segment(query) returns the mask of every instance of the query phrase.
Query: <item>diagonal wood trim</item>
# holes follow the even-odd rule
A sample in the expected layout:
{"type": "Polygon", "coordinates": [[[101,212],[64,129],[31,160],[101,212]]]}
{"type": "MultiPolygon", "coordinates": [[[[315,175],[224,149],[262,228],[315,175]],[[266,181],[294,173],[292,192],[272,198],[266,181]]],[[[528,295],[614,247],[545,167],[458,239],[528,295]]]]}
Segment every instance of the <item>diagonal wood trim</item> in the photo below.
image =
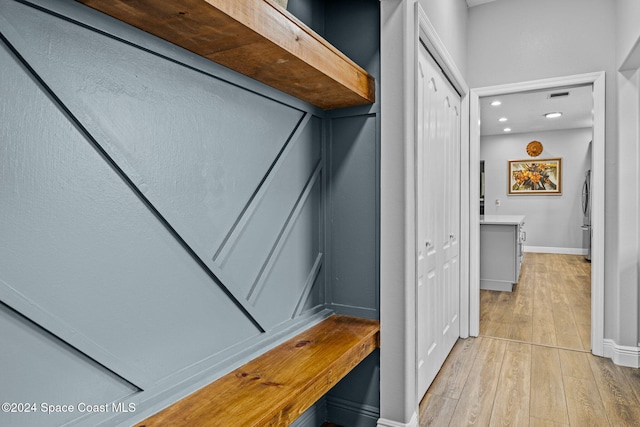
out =
{"type": "Polygon", "coordinates": [[[138,427],[204,425],[243,426],[265,426],[288,425],[310,407],[350,371],[379,346],[379,321],[340,315],[333,315],[317,325],[301,333],[289,340],[138,424],[138,427]]]}
{"type": "Polygon", "coordinates": [[[313,173],[309,178],[303,190],[290,213],[271,250],[265,260],[261,269],[246,298],[246,300],[255,305],[257,298],[265,284],[269,272],[273,267],[276,260],[294,226],[296,221],[300,215],[310,197],[315,186],[318,182],[320,178],[322,167],[322,163],[319,159],[313,173]]]}
{"type": "Polygon", "coordinates": [[[284,9],[269,0],[184,0],[174,1],[138,0],[134,2],[123,0],[76,0],[86,5],[259,81],[324,109],[331,109],[357,105],[372,104],[375,100],[375,80],[363,69],[284,9]]]}
{"type": "Polygon", "coordinates": [[[235,243],[255,213],[257,208],[265,196],[270,184],[273,180],[273,176],[281,169],[289,154],[294,148],[299,141],[299,137],[304,131],[312,118],[312,114],[303,114],[285,142],[283,143],[283,147],[274,160],[265,175],[239,215],[231,229],[229,230],[222,243],[212,258],[215,263],[222,266],[231,252],[235,243]]]}

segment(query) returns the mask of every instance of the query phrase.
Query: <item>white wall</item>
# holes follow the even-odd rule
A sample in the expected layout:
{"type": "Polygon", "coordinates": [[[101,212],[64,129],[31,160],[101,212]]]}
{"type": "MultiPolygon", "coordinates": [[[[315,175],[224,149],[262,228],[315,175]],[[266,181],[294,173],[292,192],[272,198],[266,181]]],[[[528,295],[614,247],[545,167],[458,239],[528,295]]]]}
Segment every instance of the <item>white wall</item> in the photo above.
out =
{"type": "MultiPolygon", "coordinates": [[[[620,172],[626,170],[637,170],[637,156],[629,156],[626,149],[637,141],[618,139],[618,75],[616,65],[616,51],[626,49],[616,43],[616,17],[629,15],[637,17],[636,8],[631,1],[595,0],[497,0],[469,9],[468,62],[470,87],[479,87],[600,71],[605,71],[606,75],[605,224],[605,337],[615,340],[619,345],[636,346],[639,340],[625,333],[629,324],[638,325],[637,281],[629,285],[621,283],[619,259],[619,240],[626,237],[627,217],[635,217],[631,229],[636,230],[638,214],[637,204],[621,218],[619,210],[621,197],[629,197],[628,192],[620,190],[620,172]],[[621,307],[624,300],[635,302],[633,307],[621,307]]],[[[625,129],[637,125],[637,118],[635,124],[625,123],[625,129]]],[[[630,20],[628,28],[638,28],[630,20]]]]}
{"type": "Polygon", "coordinates": [[[598,71],[613,71],[615,66],[615,15],[614,0],[498,0],[469,9],[468,25],[468,83],[471,88],[598,71]]]}
{"type": "MultiPolygon", "coordinates": [[[[415,110],[414,106],[416,49],[416,0],[381,0],[381,94],[380,211],[380,302],[381,315],[380,384],[380,414],[379,427],[418,426],[417,412],[419,403],[416,395],[415,302],[414,188],[413,151],[415,110]]],[[[464,34],[466,23],[466,11],[462,6],[465,0],[458,0],[455,8],[451,7],[452,0],[420,0],[431,22],[459,71],[466,57],[466,39],[455,34],[464,34]]]]}
{"type": "Polygon", "coordinates": [[[418,0],[436,30],[437,33],[462,74],[466,79],[467,73],[467,15],[468,13],[466,0],[418,0]]]}
{"type": "Polygon", "coordinates": [[[614,296],[620,315],[615,326],[612,338],[618,343],[624,343],[629,346],[640,345],[640,248],[640,175],[638,170],[640,166],[640,138],[639,134],[640,118],[640,53],[640,27],[637,19],[640,14],[640,3],[636,0],[617,0],[616,64],[622,67],[617,75],[618,117],[619,140],[620,140],[618,185],[621,196],[618,204],[619,244],[618,274],[617,281],[619,285],[614,296]]]}
{"type": "Polygon", "coordinates": [[[617,58],[617,65],[622,65],[624,61],[628,59],[630,54],[635,46],[640,42],[640,27],[638,24],[638,17],[640,17],[640,2],[636,0],[617,0],[616,4],[617,8],[617,31],[616,36],[617,44],[616,48],[617,58]]]}
{"type": "Polygon", "coordinates": [[[485,161],[485,214],[503,214],[525,215],[527,238],[526,247],[555,248],[554,252],[565,253],[579,253],[583,246],[583,233],[580,227],[583,223],[581,196],[585,172],[590,168],[590,143],[592,139],[592,128],[566,130],[488,136],[481,138],[480,158],[485,161]],[[508,195],[508,161],[512,160],[558,158],[562,158],[562,195],[508,195]],[[526,154],[525,147],[532,139],[543,142],[544,150],[540,156],[534,159],[526,154]],[[495,205],[496,198],[500,200],[500,206],[495,205]]]}

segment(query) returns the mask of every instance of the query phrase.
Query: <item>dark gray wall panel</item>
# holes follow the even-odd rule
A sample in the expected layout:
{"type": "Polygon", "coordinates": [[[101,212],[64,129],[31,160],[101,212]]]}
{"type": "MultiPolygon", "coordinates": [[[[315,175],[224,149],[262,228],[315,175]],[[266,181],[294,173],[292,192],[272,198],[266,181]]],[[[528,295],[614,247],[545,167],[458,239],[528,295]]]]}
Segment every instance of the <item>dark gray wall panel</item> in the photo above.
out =
{"type": "MultiPolygon", "coordinates": [[[[219,280],[219,284],[232,292],[264,330],[273,325],[266,320],[274,310],[252,309],[253,305],[244,303],[249,291],[260,284],[260,274],[268,260],[265,246],[272,249],[294,203],[319,160],[321,127],[317,118],[310,121],[307,129],[298,129],[302,112],[204,73],[190,69],[105,35],[23,5],[13,3],[2,11],[8,22],[23,22],[6,31],[6,36],[53,93],[124,172],[127,177],[219,280]],[[221,268],[212,261],[220,252],[223,242],[237,245],[236,264],[231,260],[229,269],[221,268]],[[246,225],[254,232],[243,233],[250,245],[232,235],[240,222],[246,225]],[[296,139],[291,150],[281,151],[292,137],[296,139]],[[245,216],[255,213],[248,224],[245,216]],[[279,156],[288,157],[281,162],[279,156]]],[[[296,308],[286,305],[275,309],[286,313],[296,308]]]]}
{"type": "Polygon", "coordinates": [[[287,10],[321,36],[324,36],[324,28],[325,22],[324,13],[325,1],[311,0],[288,0],[287,6],[287,10]]]}
{"type": "Polygon", "coordinates": [[[125,403],[128,409],[130,401],[126,399],[140,390],[120,378],[35,325],[0,302],[0,327],[3,343],[0,347],[0,402],[11,402],[29,405],[29,412],[0,412],[0,426],[36,426],[59,425],[88,415],[79,404],[84,403],[92,405],[120,401],[125,403]],[[73,405],[74,412],[60,412],[48,414],[42,410],[42,403],[50,405],[73,405]]]}
{"type": "Polygon", "coordinates": [[[21,22],[12,28],[22,41],[8,34],[11,43],[15,40],[20,52],[99,143],[198,253],[213,256],[300,120],[302,112],[208,75],[190,69],[114,39],[17,3],[12,3],[3,12],[9,22],[21,22]]]}
{"type": "MultiPolygon", "coordinates": [[[[13,0],[0,0],[0,32],[32,70],[4,48],[0,51],[0,114],[0,300],[48,331],[143,390],[135,395],[140,419],[205,384],[295,330],[327,307],[377,318],[377,205],[377,160],[378,128],[377,105],[325,113],[91,10],[73,1],[39,0],[32,2],[63,14],[64,18],[13,0]],[[324,239],[331,243],[333,267],[328,263],[324,239]],[[249,317],[254,317],[266,332],[262,334],[249,317]],[[233,302],[240,299],[248,314],[233,302]],[[324,226],[328,217],[336,223],[324,226]]],[[[368,34],[346,44],[348,55],[363,55],[369,72],[377,73],[376,50],[358,44],[377,44],[377,22],[366,22],[379,2],[298,1],[297,5],[316,29],[328,24],[338,47],[349,38],[344,22],[361,22],[362,26],[346,25],[368,34]]],[[[129,425],[132,418],[124,413],[111,421],[129,425]]],[[[108,379],[94,382],[96,390],[109,390],[108,379]]],[[[359,384],[344,384],[345,394],[352,385],[357,396],[361,396],[359,384]]],[[[9,360],[0,367],[0,377],[14,362],[9,360]]]]}
{"type": "Polygon", "coordinates": [[[377,155],[376,135],[378,124],[374,115],[339,118],[331,120],[331,151],[330,158],[331,178],[330,183],[331,205],[330,219],[331,223],[331,263],[332,267],[331,298],[332,303],[348,306],[368,308],[372,310],[378,310],[377,294],[378,290],[377,237],[377,192],[376,183],[378,174],[376,161],[377,155]]]}
{"type": "Polygon", "coordinates": [[[323,262],[323,254],[321,250],[321,235],[319,226],[321,219],[322,193],[321,180],[318,172],[313,177],[287,224],[270,260],[265,266],[265,270],[261,279],[249,299],[258,311],[262,313],[268,325],[274,326],[294,317],[297,307],[304,303],[315,281],[319,269],[323,262]]]}
{"type": "Polygon", "coordinates": [[[321,120],[316,117],[304,121],[290,143],[280,157],[267,179],[251,202],[214,261],[231,281],[231,289],[238,295],[249,301],[252,293],[260,284],[263,279],[264,268],[269,262],[286,226],[290,221],[290,217],[306,187],[309,180],[321,162],[321,120]]]}
{"type": "MultiPolygon", "coordinates": [[[[328,258],[327,267],[329,300],[332,308],[342,313],[379,319],[379,241],[380,108],[379,101],[370,106],[329,111],[326,116],[329,133],[328,160],[329,173],[327,210],[328,220],[328,258]]],[[[377,93],[380,93],[380,21],[378,0],[325,0],[325,37],[334,45],[376,78],[377,93]]],[[[379,415],[379,351],[371,355],[326,395],[328,419],[340,425],[359,427],[376,426],[379,415]]]]}
{"type": "MultiPolygon", "coordinates": [[[[346,55],[364,69],[376,79],[376,93],[380,94],[380,16],[379,9],[381,0],[323,0],[325,8],[325,28],[324,37],[346,55]]],[[[379,102],[373,105],[365,107],[379,112],[379,102]]]]}
{"type": "Polygon", "coordinates": [[[0,158],[0,204],[2,211],[0,218],[0,293],[3,301],[11,300],[14,308],[29,317],[23,310],[40,311],[57,320],[55,333],[73,344],[82,337],[86,352],[138,386],[145,386],[204,359],[258,333],[255,327],[202,270],[68,119],[29,77],[3,45],[0,51],[3,77],[0,81],[0,109],[3,119],[0,136],[2,154],[0,158]],[[221,329],[221,322],[229,323],[221,329]]]}
{"type": "Polygon", "coordinates": [[[325,283],[326,279],[324,263],[326,262],[322,262],[317,272],[317,276],[305,300],[300,301],[304,303],[297,308],[297,313],[303,313],[314,309],[325,304],[326,299],[325,296],[325,283]]]}
{"type": "Polygon", "coordinates": [[[379,392],[380,371],[379,364],[379,351],[375,351],[356,367],[332,389],[326,398],[327,402],[327,420],[343,426],[356,427],[375,427],[379,418],[380,397],[379,392]]]}

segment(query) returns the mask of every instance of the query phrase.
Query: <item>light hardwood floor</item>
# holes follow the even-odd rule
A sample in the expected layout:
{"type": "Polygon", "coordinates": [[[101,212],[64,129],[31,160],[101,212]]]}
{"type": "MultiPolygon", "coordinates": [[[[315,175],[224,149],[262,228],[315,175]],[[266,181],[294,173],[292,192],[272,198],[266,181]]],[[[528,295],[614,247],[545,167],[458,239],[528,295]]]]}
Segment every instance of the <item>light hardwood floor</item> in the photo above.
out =
{"type": "Polygon", "coordinates": [[[584,262],[582,257],[526,253],[520,280],[515,293],[508,294],[482,290],[481,303],[481,336],[458,341],[420,405],[420,426],[525,426],[533,427],[554,426],[597,427],[640,426],[640,370],[616,366],[610,360],[593,356],[589,353],[590,308],[589,287],[589,264],[584,262]]]}
{"type": "Polygon", "coordinates": [[[590,264],[583,256],[534,253],[525,253],[519,281],[512,292],[480,291],[480,336],[503,338],[566,348],[590,351],[591,281],[590,264]]]}

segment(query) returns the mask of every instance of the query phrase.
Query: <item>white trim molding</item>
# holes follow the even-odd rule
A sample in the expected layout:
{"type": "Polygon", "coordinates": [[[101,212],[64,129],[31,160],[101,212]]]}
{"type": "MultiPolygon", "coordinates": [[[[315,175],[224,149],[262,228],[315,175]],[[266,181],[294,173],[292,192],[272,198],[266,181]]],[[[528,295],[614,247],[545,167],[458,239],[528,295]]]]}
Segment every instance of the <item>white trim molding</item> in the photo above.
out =
{"type": "Polygon", "coordinates": [[[572,248],[552,247],[530,246],[523,246],[523,252],[542,253],[560,254],[575,255],[587,255],[588,250],[583,248],[572,248]]]}
{"type": "Polygon", "coordinates": [[[381,126],[380,169],[380,371],[380,418],[377,424],[382,427],[402,426],[414,416],[419,404],[416,396],[415,341],[415,323],[414,290],[415,274],[414,263],[413,194],[413,165],[415,69],[414,54],[416,41],[415,14],[412,2],[401,0],[380,0],[381,35],[380,39],[381,73],[385,77],[380,89],[381,126]]]}
{"type": "MultiPolygon", "coordinates": [[[[469,97],[470,125],[469,155],[470,159],[469,172],[470,206],[476,206],[479,199],[479,185],[476,185],[479,178],[480,114],[480,97],[490,96],[578,85],[591,85],[593,89],[593,130],[592,173],[592,226],[591,323],[591,336],[592,354],[599,356],[604,356],[604,264],[605,220],[604,216],[605,200],[605,72],[595,72],[576,75],[471,89],[469,97]]],[[[470,208],[469,220],[470,238],[470,255],[469,266],[470,282],[469,301],[470,335],[475,336],[479,335],[479,315],[480,311],[479,296],[479,254],[480,250],[479,221],[479,210],[470,208]]]]}
{"type": "Polygon", "coordinates": [[[395,421],[383,419],[379,419],[377,423],[377,427],[419,427],[419,419],[417,411],[413,415],[409,423],[400,423],[395,421]]]}
{"type": "MultiPolygon", "coordinates": [[[[380,0],[381,35],[381,73],[385,77],[380,89],[381,119],[380,182],[380,318],[381,322],[380,341],[380,412],[379,427],[418,427],[418,407],[421,396],[417,396],[416,307],[415,262],[415,176],[416,82],[416,72],[420,42],[425,45],[461,96],[461,159],[463,172],[468,161],[465,153],[468,143],[466,97],[469,90],[460,72],[416,0],[380,0]]],[[[463,249],[468,246],[468,173],[461,177],[462,202],[460,247],[461,301],[461,335],[468,336],[468,303],[463,295],[468,295],[468,255],[463,249]]]]}
{"type": "Polygon", "coordinates": [[[640,347],[633,347],[617,345],[612,339],[604,339],[604,357],[610,358],[617,365],[634,368],[640,368],[640,347]]]}

